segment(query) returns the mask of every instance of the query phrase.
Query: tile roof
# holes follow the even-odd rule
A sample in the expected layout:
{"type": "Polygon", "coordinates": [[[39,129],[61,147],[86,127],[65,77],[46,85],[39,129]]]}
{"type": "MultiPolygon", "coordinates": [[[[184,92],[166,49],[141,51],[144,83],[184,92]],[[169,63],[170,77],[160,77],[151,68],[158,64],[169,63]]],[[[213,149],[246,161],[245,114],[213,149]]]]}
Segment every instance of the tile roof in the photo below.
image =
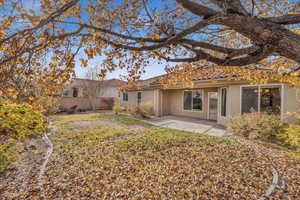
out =
{"type": "MultiPolygon", "coordinates": [[[[194,79],[194,81],[205,81],[222,80],[230,77],[228,75],[226,72],[212,72],[214,73],[209,73],[200,77],[194,79]]],[[[152,87],[159,86],[160,84],[160,80],[166,77],[167,75],[166,73],[165,75],[161,75],[156,77],[148,78],[150,79],[141,80],[138,82],[140,86],[147,86],[145,85],[152,87]],[[147,84],[142,84],[144,83],[149,83],[147,84]],[[154,81],[151,81],[152,80],[154,81]]],[[[236,77],[237,76],[233,76],[232,78],[236,77]]]]}
{"type": "Polygon", "coordinates": [[[72,80],[72,81],[81,82],[87,82],[94,83],[98,82],[103,84],[104,86],[108,86],[117,87],[123,84],[125,84],[125,82],[121,80],[117,79],[100,80],[98,80],[85,79],[79,78],[75,78],[73,79],[72,80]]]}

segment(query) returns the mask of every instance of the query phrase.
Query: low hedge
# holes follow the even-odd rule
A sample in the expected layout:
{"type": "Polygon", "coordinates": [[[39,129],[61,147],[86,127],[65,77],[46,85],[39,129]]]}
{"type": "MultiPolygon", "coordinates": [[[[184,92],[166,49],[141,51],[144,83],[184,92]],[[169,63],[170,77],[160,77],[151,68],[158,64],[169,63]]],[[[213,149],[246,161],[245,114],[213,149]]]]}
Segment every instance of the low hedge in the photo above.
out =
{"type": "Polygon", "coordinates": [[[252,112],[244,115],[238,116],[232,118],[229,127],[229,131],[234,134],[241,135],[247,138],[252,139],[257,139],[282,145],[298,150],[300,149],[300,125],[288,124],[283,122],[280,118],[280,116],[272,115],[265,113],[252,112]]]}

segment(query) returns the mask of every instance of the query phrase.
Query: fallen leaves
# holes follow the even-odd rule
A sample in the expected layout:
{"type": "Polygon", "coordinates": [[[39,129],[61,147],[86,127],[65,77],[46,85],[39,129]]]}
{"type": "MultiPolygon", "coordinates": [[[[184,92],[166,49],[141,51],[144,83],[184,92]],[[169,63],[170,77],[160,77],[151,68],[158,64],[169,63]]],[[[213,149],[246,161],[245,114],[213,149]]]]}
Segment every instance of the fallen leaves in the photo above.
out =
{"type": "MultiPolygon", "coordinates": [[[[198,134],[155,127],[143,124],[126,123],[129,119],[123,120],[122,116],[116,117],[112,115],[101,115],[94,114],[90,115],[59,116],[57,124],[61,128],[51,138],[55,148],[43,180],[40,190],[30,190],[26,193],[31,198],[42,198],[44,193],[44,199],[169,199],[256,199],[261,196],[272,181],[272,173],[269,160],[250,148],[233,139],[212,137],[198,134]],[[82,120],[91,122],[85,127],[82,120]],[[140,125],[140,129],[135,128],[140,125]]],[[[297,182],[297,177],[292,178],[297,182]]]]}

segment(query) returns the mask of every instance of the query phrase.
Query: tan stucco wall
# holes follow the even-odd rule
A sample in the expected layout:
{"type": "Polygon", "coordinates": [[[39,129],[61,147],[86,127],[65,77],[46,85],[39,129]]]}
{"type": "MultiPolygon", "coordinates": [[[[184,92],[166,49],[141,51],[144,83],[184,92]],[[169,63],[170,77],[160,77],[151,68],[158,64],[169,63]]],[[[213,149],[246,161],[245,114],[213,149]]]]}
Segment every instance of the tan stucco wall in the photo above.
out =
{"type": "MultiPolygon", "coordinates": [[[[240,96],[240,86],[242,85],[228,85],[226,86],[227,90],[227,110],[226,117],[224,117],[220,116],[220,113],[219,114],[217,122],[220,124],[225,125],[227,125],[230,121],[231,117],[235,116],[240,115],[240,105],[241,101],[240,96]]],[[[219,94],[219,101],[220,99],[220,92],[219,94]]],[[[219,109],[220,107],[220,101],[219,103],[219,109]]],[[[220,112],[220,108],[219,111],[220,112]]]]}
{"type": "MultiPolygon", "coordinates": [[[[293,122],[295,121],[294,117],[290,114],[288,113],[297,111],[300,107],[300,99],[297,100],[297,92],[300,88],[290,87],[284,83],[283,87],[282,96],[282,119],[286,121],[293,122]]],[[[228,105],[227,110],[228,108],[227,117],[225,118],[218,117],[218,123],[225,125],[230,121],[230,118],[241,114],[241,87],[245,85],[229,85],[228,88],[228,105]]]]}
{"type": "Polygon", "coordinates": [[[78,109],[91,110],[93,109],[93,105],[97,108],[95,109],[111,109],[107,103],[104,102],[102,98],[93,98],[89,99],[88,97],[75,97],[77,98],[69,97],[61,97],[58,102],[58,106],[61,111],[67,111],[72,107],[76,105],[78,109]],[[92,106],[91,101],[93,104],[92,106]]]}
{"type": "Polygon", "coordinates": [[[203,107],[203,112],[195,111],[187,111],[183,110],[183,90],[167,90],[163,91],[163,96],[164,96],[162,105],[163,109],[163,115],[173,115],[193,117],[201,119],[208,119],[208,92],[219,92],[218,113],[218,118],[217,122],[220,124],[226,125],[229,121],[232,116],[240,115],[240,85],[222,85],[218,88],[203,88],[204,92],[203,107]],[[227,87],[227,117],[220,117],[220,88],[223,87],[227,87]]]}
{"type": "Polygon", "coordinates": [[[183,92],[184,90],[179,89],[167,90],[163,91],[163,110],[163,115],[171,115],[184,116],[193,117],[201,119],[207,119],[208,101],[208,92],[218,92],[217,88],[204,88],[203,95],[203,110],[201,111],[187,111],[183,109],[183,92]]]}
{"type": "Polygon", "coordinates": [[[145,90],[143,91],[131,91],[127,92],[128,94],[128,101],[123,101],[122,95],[121,93],[121,98],[120,96],[122,106],[128,109],[134,106],[136,106],[138,105],[137,100],[137,93],[140,92],[142,93],[142,97],[141,102],[146,103],[150,103],[148,104],[152,105],[155,115],[159,116],[160,112],[159,106],[160,108],[160,102],[159,97],[160,99],[160,94],[159,90],[145,90]]]}
{"type": "Polygon", "coordinates": [[[137,97],[137,92],[133,91],[126,92],[128,93],[128,101],[123,101],[123,95],[122,93],[120,98],[122,106],[126,108],[127,109],[131,107],[132,106],[136,105],[137,97]]]}
{"type": "MultiPolygon", "coordinates": [[[[204,94],[203,99],[203,111],[187,111],[183,110],[183,93],[184,89],[175,89],[161,90],[157,89],[153,90],[146,90],[142,91],[142,102],[148,102],[152,104],[156,115],[158,116],[165,115],[173,115],[182,116],[193,117],[201,119],[207,119],[208,105],[208,92],[219,92],[219,100],[218,105],[219,111],[217,123],[227,125],[232,117],[240,115],[241,111],[241,86],[247,85],[246,83],[242,84],[235,84],[231,83],[229,84],[221,84],[216,87],[208,87],[208,85],[203,85],[204,94]],[[221,117],[220,115],[220,87],[227,87],[227,117],[221,117]]],[[[291,121],[292,119],[291,115],[287,114],[289,112],[293,112],[297,111],[300,107],[300,95],[297,102],[296,92],[297,88],[291,88],[284,84],[282,95],[283,95],[282,102],[283,119],[291,121]]],[[[128,102],[121,101],[124,107],[137,106],[137,91],[128,92],[128,102]]],[[[298,87],[299,93],[300,91],[300,87],[298,87]]],[[[122,100],[122,94],[120,99],[122,100]]],[[[201,88],[201,85],[198,87],[201,88]]]]}
{"type": "Polygon", "coordinates": [[[63,94],[65,92],[67,92],[67,95],[64,95],[64,97],[73,97],[73,88],[77,88],[78,92],[78,97],[86,97],[87,95],[98,98],[103,97],[111,97],[116,98],[120,97],[118,88],[115,86],[104,86],[98,85],[100,86],[94,86],[90,88],[88,84],[84,82],[85,83],[81,84],[74,82],[68,87],[63,90],[63,94]]]}
{"type": "Polygon", "coordinates": [[[107,86],[106,87],[102,87],[100,90],[99,95],[98,93],[98,97],[111,97],[118,98],[121,96],[119,95],[120,93],[117,87],[107,86]]]}

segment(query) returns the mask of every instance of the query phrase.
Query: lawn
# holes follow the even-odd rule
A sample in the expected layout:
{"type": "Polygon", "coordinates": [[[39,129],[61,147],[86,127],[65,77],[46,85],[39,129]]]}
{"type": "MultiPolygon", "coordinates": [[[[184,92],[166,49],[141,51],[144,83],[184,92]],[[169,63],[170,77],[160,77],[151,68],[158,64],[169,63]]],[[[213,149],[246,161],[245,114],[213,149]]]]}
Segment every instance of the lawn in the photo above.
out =
{"type": "MultiPolygon", "coordinates": [[[[269,160],[257,152],[233,139],[208,136],[187,132],[155,127],[129,117],[104,114],[81,114],[79,115],[65,115],[55,116],[54,125],[58,127],[50,137],[54,145],[54,150],[42,180],[39,184],[33,181],[32,188],[16,194],[17,199],[25,198],[36,199],[44,198],[49,199],[259,199],[272,182],[272,172],[269,160]]],[[[292,185],[290,191],[294,197],[299,194],[292,185]]],[[[300,181],[297,173],[294,182],[300,181]]]]}

